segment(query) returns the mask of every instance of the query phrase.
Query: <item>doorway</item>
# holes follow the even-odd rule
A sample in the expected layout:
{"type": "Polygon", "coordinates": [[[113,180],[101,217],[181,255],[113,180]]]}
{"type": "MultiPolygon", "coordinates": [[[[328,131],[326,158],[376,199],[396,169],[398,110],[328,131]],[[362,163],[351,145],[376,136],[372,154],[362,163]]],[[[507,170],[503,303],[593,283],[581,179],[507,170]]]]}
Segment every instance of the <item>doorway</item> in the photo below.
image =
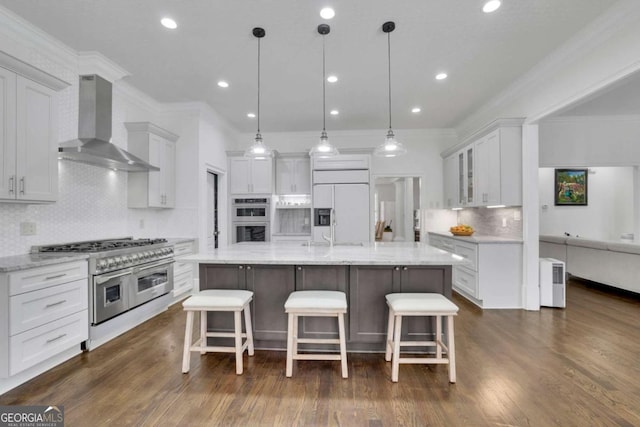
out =
{"type": "Polygon", "coordinates": [[[421,178],[416,176],[376,176],[374,182],[374,218],[376,226],[376,240],[404,241],[408,242],[419,241],[420,231],[419,219],[421,178]]]}
{"type": "Polygon", "coordinates": [[[207,251],[210,252],[219,247],[219,185],[219,174],[209,171],[207,173],[207,251]]]}

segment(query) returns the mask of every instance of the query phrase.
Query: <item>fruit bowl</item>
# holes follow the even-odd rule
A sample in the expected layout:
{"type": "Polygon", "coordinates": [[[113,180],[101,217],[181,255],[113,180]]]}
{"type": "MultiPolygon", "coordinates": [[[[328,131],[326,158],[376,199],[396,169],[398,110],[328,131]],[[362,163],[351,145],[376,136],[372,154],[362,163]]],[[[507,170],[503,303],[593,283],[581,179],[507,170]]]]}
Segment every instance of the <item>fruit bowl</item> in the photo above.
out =
{"type": "Polygon", "coordinates": [[[455,236],[470,236],[474,233],[473,229],[472,231],[449,231],[455,236]]]}
{"type": "Polygon", "coordinates": [[[455,236],[471,236],[474,232],[475,230],[471,226],[463,224],[461,224],[456,226],[450,227],[449,231],[455,236]]]}

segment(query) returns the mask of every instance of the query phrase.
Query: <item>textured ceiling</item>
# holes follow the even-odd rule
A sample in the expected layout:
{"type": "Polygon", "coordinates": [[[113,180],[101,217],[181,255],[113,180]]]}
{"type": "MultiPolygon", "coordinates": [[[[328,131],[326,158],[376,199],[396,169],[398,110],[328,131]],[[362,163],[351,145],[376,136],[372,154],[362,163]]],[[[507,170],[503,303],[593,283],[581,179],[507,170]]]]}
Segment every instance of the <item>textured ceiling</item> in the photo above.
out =
{"type": "Polygon", "coordinates": [[[338,75],[339,83],[327,84],[327,110],[337,108],[341,113],[336,117],[327,115],[327,130],[386,128],[387,124],[387,39],[380,26],[387,20],[396,21],[396,29],[391,35],[393,128],[433,128],[452,127],[528,70],[554,49],[613,5],[616,0],[504,0],[501,8],[491,15],[481,12],[483,0],[240,0],[1,0],[1,5],[26,19],[78,51],[98,51],[131,72],[128,82],[161,102],[206,101],[241,132],[256,131],[256,120],[247,118],[247,111],[255,112],[257,100],[257,42],[250,32],[254,26],[265,27],[267,35],[262,41],[261,127],[263,131],[290,131],[319,130],[322,125],[322,40],[315,27],[324,21],[317,12],[329,3],[336,11],[326,43],[327,72],[338,75]],[[178,23],[178,29],[170,32],[159,25],[160,18],[170,14],[178,23]],[[450,75],[446,81],[435,81],[434,75],[444,70],[450,75]],[[227,80],[231,87],[222,90],[215,83],[221,79],[227,80]],[[409,112],[414,105],[422,108],[420,115],[409,112]]]}

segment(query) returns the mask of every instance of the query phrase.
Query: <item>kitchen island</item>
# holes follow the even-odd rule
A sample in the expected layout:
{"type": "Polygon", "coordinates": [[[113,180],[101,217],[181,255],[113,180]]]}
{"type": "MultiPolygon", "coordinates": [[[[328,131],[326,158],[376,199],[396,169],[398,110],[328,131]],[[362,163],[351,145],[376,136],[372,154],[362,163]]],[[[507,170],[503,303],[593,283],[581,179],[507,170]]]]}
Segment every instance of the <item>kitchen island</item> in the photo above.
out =
{"type": "MultiPolygon", "coordinates": [[[[347,293],[349,307],[346,322],[348,351],[384,351],[387,321],[386,294],[394,292],[436,292],[451,298],[452,288],[452,266],[468,263],[464,259],[442,250],[420,243],[376,243],[360,245],[339,245],[333,246],[282,242],[278,243],[246,243],[233,245],[208,253],[197,254],[183,259],[199,263],[199,289],[246,289],[254,292],[252,311],[255,343],[258,348],[286,349],[287,317],[284,311],[284,303],[291,292],[298,290],[335,290],[347,293]]],[[[300,335],[309,338],[331,338],[337,335],[337,325],[329,318],[309,318],[300,319],[300,335]]],[[[405,322],[403,333],[412,339],[429,340],[433,338],[432,324],[422,318],[410,318],[405,322]]],[[[224,313],[209,313],[210,325],[215,325],[215,331],[232,330],[232,318],[224,313]]]]}

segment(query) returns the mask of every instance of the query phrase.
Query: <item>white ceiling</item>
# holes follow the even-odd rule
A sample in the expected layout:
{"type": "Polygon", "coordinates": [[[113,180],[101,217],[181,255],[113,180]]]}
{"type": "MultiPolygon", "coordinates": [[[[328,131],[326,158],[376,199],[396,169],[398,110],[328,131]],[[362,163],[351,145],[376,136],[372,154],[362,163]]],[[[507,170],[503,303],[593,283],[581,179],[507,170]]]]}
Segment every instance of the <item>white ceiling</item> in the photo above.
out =
{"type": "Polygon", "coordinates": [[[394,20],[397,28],[391,35],[393,128],[437,128],[452,127],[536,64],[545,56],[614,4],[616,0],[504,0],[501,8],[491,15],[480,11],[484,0],[114,0],[0,0],[1,5],[21,16],[78,51],[98,51],[131,72],[128,82],[161,102],[206,101],[241,132],[255,132],[257,120],[246,118],[247,111],[255,111],[257,100],[257,41],[250,31],[257,26],[265,28],[267,35],[262,41],[261,127],[264,132],[319,130],[322,124],[322,40],[315,27],[324,22],[331,24],[331,33],[326,36],[327,73],[337,73],[340,82],[327,85],[327,110],[335,108],[341,112],[337,117],[327,115],[327,130],[378,129],[388,126],[387,99],[387,39],[380,26],[387,20],[394,20]],[[170,14],[179,24],[178,30],[170,31],[160,26],[159,19],[170,14]],[[336,11],[336,17],[328,22],[319,17],[319,9],[330,4],[336,11]],[[435,81],[434,75],[444,70],[450,75],[446,81],[435,81]],[[222,90],[215,83],[221,79],[227,80],[231,87],[222,90]],[[416,115],[409,112],[413,106],[421,106],[422,112],[416,115]]]}

